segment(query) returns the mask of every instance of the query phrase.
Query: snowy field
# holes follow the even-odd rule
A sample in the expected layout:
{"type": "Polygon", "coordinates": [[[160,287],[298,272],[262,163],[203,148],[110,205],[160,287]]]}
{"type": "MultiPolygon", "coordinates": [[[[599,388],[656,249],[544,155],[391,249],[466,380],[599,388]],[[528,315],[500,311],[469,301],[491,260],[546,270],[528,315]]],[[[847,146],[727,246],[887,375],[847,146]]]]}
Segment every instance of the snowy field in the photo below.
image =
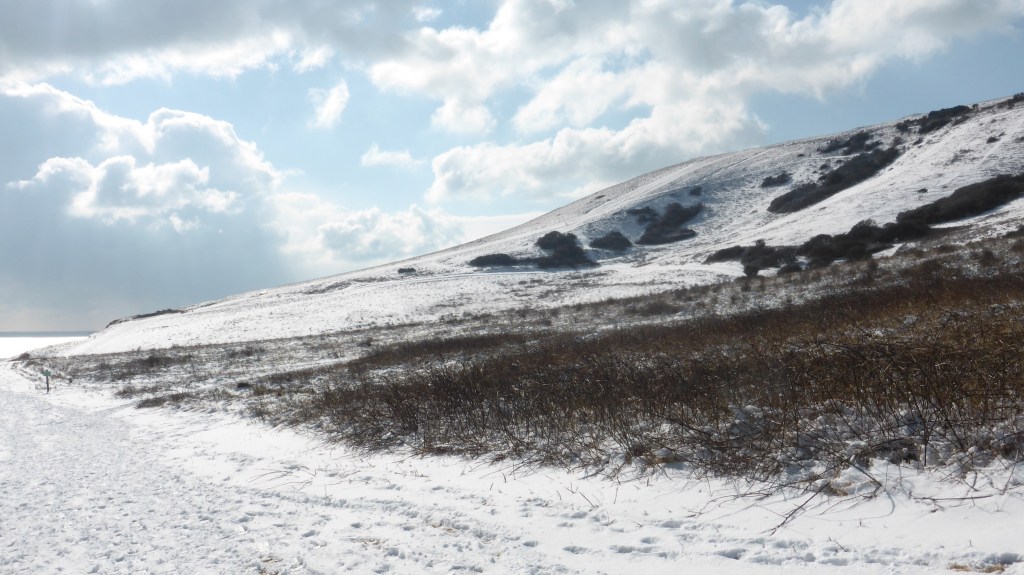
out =
{"type": "MultiPolygon", "coordinates": [[[[40,377],[0,361],[0,575],[50,573],[566,573],[1024,573],[1024,467],[932,467],[927,473],[881,460],[872,460],[868,477],[854,463],[830,484],[844,495],[827,496],[775,489],[769,485],[693,477],[684,466],[663,466],[652,474],[612,479],[576,472],[441,457],[421,458],[402,452],[366,456],[292,429],[277,429],[213,408],[137,410],[133,401],[110,398],[101,383],[91,391],[56,380],[53,393],[44,394],[40,377]]],[[[990,102],[940,129],[912,136],[895,122],[868,129],[877,146],[899,148],[903,155],[872,177],[797,213],[771,213],[767,206],[783,192],[762,182],[785,173],[794,185],[821,180],[857,152],[824,151],[835,138],[853,138],[854,132],[692,160],[616,185],[504,233],[412,260],[125,319],[79,341],[66,342],[40,355],[50,358],[138,350],[121,364],[165,357],[154,352],[168,348],[192,362],[168,373],[193,386],[197,374],[215,373],[214,387],[281,371],[345,361],[390,344],[462,336],[483,325],[497,333],[520,317],[539,330],[621,325],[622,315],[575,324],[587,304],[711,283],[743,274],[740,262],[704,263],[717,249],[763,241],[770,245],[798,245],[820,233],[841,233],[866,218],[882,224],[972,183],[1024,169],[1024,107],[990,102]],[[479,269],[468,263],[477,256],[500,253],[532,258],[541,254],[534,242],[550,231],[573,232],[584,244],[613,230],[635,239],[646,231],[630,209],[664,211],[671,202],[704,206],[691,224],[696,236],[682,243],[637,247],[620,254],[591,250],[600,267],[551,273],[528,265],[479,269]],[[199,370],[205,361],[234,371],[199,370]]],[[[1024,222],[1024,199],[957,222],[942,240],[954,244],[1003,235],[1024,222]]],[[[58,341],[0,339],[0,358],[58,341]]],[[[143,378],[132,385],[168,384],[143,378]]]]}
{"type": "Polygon", "coordinates": [[[136,409],[129,403],[62,385],[46,396],[39,385],[5,363],[0,369],[0,573],[453,573],[732,573],[901,573],[978,572],[1024,573],[1024,540],[1020,535],[1024,505],[1024,470],[990,469],[956,478],[875,464],[875,476],[885,478],[885,491],[853,475],[848,476],[850,497],[812,498],[795,493],[758,496],[760,485],[691,479],[682,468],[636,479],[616,481],[550,469],[519,469],[454,459],[410,457],[400,453],[368,458],[287,430],[276,430],[217,412],[136,409]]]}
{"type": "Polygon", "coordinates": [[[66,336],[64,337],[0,337],[0,359],[16,357],[22,353],[49,346],[67,343],[85,339],[83,336],[66,336]]]}

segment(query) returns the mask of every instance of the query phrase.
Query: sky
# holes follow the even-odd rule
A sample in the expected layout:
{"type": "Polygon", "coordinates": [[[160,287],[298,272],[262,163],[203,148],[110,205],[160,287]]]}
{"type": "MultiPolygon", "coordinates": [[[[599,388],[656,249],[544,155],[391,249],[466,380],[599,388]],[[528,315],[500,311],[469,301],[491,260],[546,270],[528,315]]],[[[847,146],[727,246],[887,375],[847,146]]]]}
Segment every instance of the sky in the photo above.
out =
{"type": "Polygon", "coordinates": [[[1024,0],[354,0],[327,2],[320,0],[0,0],[0,331],[96,330],[114,319],[400,260],[497,232],[625,179],[695,157],[834,132],[1024,91],[1024,0]]]}

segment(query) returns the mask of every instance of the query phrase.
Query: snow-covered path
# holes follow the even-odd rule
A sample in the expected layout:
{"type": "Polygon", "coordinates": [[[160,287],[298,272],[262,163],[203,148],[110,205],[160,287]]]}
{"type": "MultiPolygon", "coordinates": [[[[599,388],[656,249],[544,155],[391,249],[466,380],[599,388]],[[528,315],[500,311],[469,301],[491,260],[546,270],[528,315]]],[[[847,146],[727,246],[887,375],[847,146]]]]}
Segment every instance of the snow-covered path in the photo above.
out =
{"type": "MultiPolygon", "coordinates": [[[[286,430],[273,430],[220,413],[136,410],[125,402],[61,386],[48,396],[6,364],[0,364],[0,574],[77,573],[499,573],[764,573],[931,573],[955,567],[1005,567],[1007,573],[1024,573],[1019,532],[1024,510],[1019,494],[987,494],[976,502],[921,505],[920,500],[884,497],[814,506],[785,529],[770,533],[794,500],[737,498],[733,487],[664,476],[620,483],[555,471],[524,472],[454,460],[377,456],[367,459],[286,430]]],[[[944,496],[960,493],[922,478],[905,477],[905,486],[944,496]]]]}
{"type": "MultiPolygon", "coordinates": [[[[208,451],[261,434],[259,429],[236,422],[200,426],[186,416],[175,422],[127,407],[58,388],[50,397],[5,366],[0,369],[0,504],[5,528],[0,533],[0,573],[215,573],[454,572],[598,572],[575,559],[585,548],[567,546],[563,564],[540,549],[540,541],[521,537],[504,525],[503,513],[529,514],[529,503],[518,509],[489,509],[489,497],[440,485],[428,486],[414,466],[392,462],[393,469],[380,469],[368,460],[349,461],[346,469],[310,469],[303,461],[320,448],[280,432],[288,446],[266,436],[268,451],[279,456],[293,449],[291,461],[257,459],[228,445],[229,454],[208,451]],[[415,493],[399,482],[418,476],[424,493],[415,493]],[[68,404],[93,400],[87,409],[68,404]],[[335,498],[332,494],[350,494],[351,498],[335,498]],[[326,486],[318,496],[309,492],[326,486]]],[[[568,510],[566,519],[572,522],[589,514],[568,510]]]]}
{"type": "MultiPolygon", "coordinates": [[[[267,554],[258,541],[241,533],[229,513],[244,498],[268,509],[277,502],[256,491],[241,494],[237,488],[209,485],[188,473],[172,468],[155,456],[153,447],[136,444],[119,418],[111,418],[109,410],[88,411],[54,404],[38,396],[4,391],[0,397],[0,486],[0,509],[4,509],[4,528],[0,535],[0,571],[7,573],[152,572],[249,572],[267,554]]],[[[17,376],[5,368],[0,376],[8,380],[17,376]]],[[[284,522],[288,521],[284,510],[274,513],[284,522]]]]}

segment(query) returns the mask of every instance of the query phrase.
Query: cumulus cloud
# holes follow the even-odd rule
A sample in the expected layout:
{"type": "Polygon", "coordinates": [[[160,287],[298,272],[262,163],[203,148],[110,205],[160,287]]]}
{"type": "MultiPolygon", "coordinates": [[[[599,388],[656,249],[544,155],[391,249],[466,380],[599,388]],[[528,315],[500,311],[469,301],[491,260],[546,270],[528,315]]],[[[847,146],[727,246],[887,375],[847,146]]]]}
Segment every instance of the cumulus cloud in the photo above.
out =
{"type": "MultiPolygon", "coordinates": [[[[141,120],[121,117],[40,80],[57,74],[99,85],[188,74],[232,78],[253,70],[311,73],[336,60],[351,74],[365,74],[376,89],[430,102],[432,128],[443,132],[431,163],[433,178],[424,198],[432,203],[503,198],[570,198],[695,155],[758,144],[766,129],[748,103],[765,91],[823,96],[862,83],[893,60],[925,60],[960,39],[1018,28],[1024,13],[1024,0],[832,0],[802,16],[769,1],[715,0],[670,1],[660,0],[501,0],[489,21],[442,26],[440,3],[417,0],[325,2],[318,0],[156,0],[142,3],[134,0],[0,0],[0,205],[0,254],[12,269],[0,279],[8,299],[44,294],[63,299],[70,284],[100,309],[134,311],[172,296],[180,303],[296,278],[295,265],[308,275],[451,245],[473,223],[432,207],[398,211],[350,210],[289,188],[287,179],[227,122],[185,111],[160,109],[141,120]],[[17,246],[35,245],[32,255],[17,246]]],[[[311,128],[337,127],[350,103],[347,82],[306,94],[312,103],[311,128]]],[[[361,165],[412,168],[418,163],[407,151],[386,151],[373,146],[362,155],[361,165]]]]}
{"type": "Polygon", "coordinates": [[[465,238],[464,221],[447,213],[440,208],[422,209],[414,205],[404,211],[385,212],[377,208],[356,211],[344,209],[313,194],[298,192],[277,194],[272,199],[276,214],[275,225],[288,239],[282,250],[290,257],[302,262],[307,272],[328,269],[339,270],[388,262],[456,245],[465,238]]]}
{"type": "MultiPolygon", "coordinates": [[[[522,140],[481,141],[472,155],[495,154],[495,162],[516,154],[537,157],[537,150],[566,141],[594,141],[593,146],[576,146],[580,154],[598,147],[596,137],[630,145],[620,153],[604,152],[620,180],[650,166],[646,158],[684,159],[686,155],[741,145],[763,127],[746,104],[754,94],[768,91],[826,96],[836,90],[863,82],[888,61],[925,59],[958,39],[1003,30],[1018,24],[1024,13],[1023,0],[877,0],[834,0],[800,17],[780,3],[733,0],[695,0],[688,2],[597,0],[581,3],[559,0],[503,0],[485,25],[434,26],[442,8],[419,0],[359,0],[329,7],[315,0],[282,3],[271,0],[207,2],[133,2],[129,0],[46,0],[28,3],[6,0],[0,28],[0,74],[20,78],[56,73],[79,74],[97,83],[125,82],[138,77],[170,77],[181,71],[227,77],[284,63],[301,72],[317,69],[336,56],[354,70],[363,70],[378,89],[434,100],[431,126],[461,138],[493,136],[508,120],[522,140]],[[696,113],[679,110],[684,105],[697,112],[708,110],[725,125],[716,133],[681,125],[653,128],[653,119],[688,120],[696,113]],[[640,123],[622,126],[622,116],[640,123]],[[693,140],[702,133],[710,140],[693,140]]],[[[312,93],[317,112],[309,125],[323,129],[336,126],[347,104],[348,90],[341,85],[312,93]]],[[[518,169],[525,193],[536,193],[534,182],[547,171],[572,172],[580,159],[553,148],[546,161],[518,169]]],[[[487,173],[455,175],[443,169],[431,188],[430,198],[474,197],[474,188],[457,185],[487,179],[487,173]]],[[[468,152],[461,147],[441,153],[435,163],[448,166],[468,152]]],[[[562,181],[576,191],[585,182],[562,181]]]]}
{"type": "Polygon", "coordinates": [[[519,108],[512,121],[521,132],[545,132],[554,126],[565,125],[581,128],[589,125],[607,111],[612,105],[626,97],[631,83],[626,77],[633,74],[620,74],[605,70],[601,59],[582,58],[570,63],[555,76],[541,86],[530,101],[519,108]]]}
{"type": "Polygon", "coordinates": [[[164,215],[192,208],[215,213],[228,211],[238,202],[239,194],[235,192],[225,192],[207,187],[209,180],[209,167],[200,168],[190,159],[157,165],[152,162],[139,167],[133,156],[117,156],[105,160],[95,167],[81,158],[52,158],[43,163],[32,180],[11,183],[11,187],[22,189],[45,187],[54,180],[64,180],[73,191],[68,214],[83,218],[97,218],[108,224],[115,223],[120,220],[135,221],[142,218],[159,218],[164,215]]]}
{"type": "Polygon", "coordinates": [[[296,72],[304,73],[323,68],[335,54],[334,50],[328,45],[324,45],[319,47],[302,50],[297,61],[294,63],[293,68],[296,72]]]}
{"type": "Polygon", "coordinates": [[[603,128],[564,128],[551,137],[526,144],[481,144],[453,148],[435,157],[432,163],[434,180],[427,193],[428,201],[435,202],[515,196],[542,200],[554,198],[573,199],[622,181],[626,174],[636,174],[666,166],[697,154],[755,144],[763,129],[761,125],[740,102],[723,100],[711,104],[687,101],[655,108],[650,117],[634,119],[622,130],[603,128]]]}
{"type": "Polygon", "coordinates": [[[436,110],[431,118],[432,125],[456,134],[483,135],[491,131],[494,127],[496,122],[488,109],[482,103],[468,103],[456,98],[445,100],[443,105],[436,110]]]}
{"type": "Polygon", "coordinates": [[[4,261],[3,301],[18,301],[18,309],[0,308],[0,326],[4,329],[96,328],[117,317],[208,300],[247,290],[300,280],[452,245],[462,237],[462,223],[438,208],[426,210],[415,207],[394,213],[372,210],[353,212],[311,195],[289,191],[287,177],[265,160],[256,145],[239,138],[230,124],[198,114],[166,109],[157,110],[143,122],[119,117],[50,86],[7,82],[0,85],[0,121],[11,128],[0,133],[0,148],[11,152],[0,156],[0,261],[4,261]]]}
{"type": "MultiPolygon", "coordinates": [[[[44,85],[21,85],[8,82],[0,86],[0,119],[16,119],[17,129],[0,132],[0,148],[17,152],[0,156],[0,259],[9,278],[3,298],[20,302],[16,317],[41,318],[27,325],[37,328],[97,327],[118,316],[200,301],[291,279],[289,264],[280,253],[281,236],[265,223],[265,199],[280,179],[252,145],[239,139],[228,124],[199,115],[160,109],[143,122],[117,117],[66,93],[44,85]]],[[[11,316],[0,318],[6,329],[18,329],[11,316]]]]}
{"type": "Polygon", "coordinates": [[[424,6],[417,6],[413,8],[414,18],[419,22],[429,22],[437,19],[443,14],[442,10],[436,7],[424,6]]]}
{"type": "Polygon", "coordinates": [[[800,18],[784,6],[763,3],[701,0],[686,3],[593,1],[585,5],[544,0],[506,0],[486,28],[421,29],[408,34],[404,52],[372,65],[370,76],[380,88],[422,93],[440,101],[433,124],[451,131],[494,129],[490,107],[507,88],[527,88],[531,94],[511,119],[520,134],[537,138],[514,143],[482,142],[441,152],[433,161],[435,179],[427,195],[430,201],[522,194],[537,197],[570,196],[688,157],[757,143],[765,128],[747,104],[753,95],[764,92],[800,93],[819,97],[862,82],[892,59],[924,59],[957,39],[1005,28],[1024,17],[1024,2],[1019,0],[969,1],[885,0],[874,2],[840,0],[800,18]],[[615,111],[634,118],[622,127],[613,127],[604,118],[615,111]]]}
{"type": "Polygon", "coordinates": [[[315,107],[315,116],[310,126],[321,129],[331,129],[340,123],[342,114],[346,107],[350,96],[347,83],[343,80],[329,90],[314,89],[310,91],[310,98],[315,107]]]}
{"type": "Polygon", "coordinates": [[[436,125],[457,131],[464,125],[490,127],[491,114],[484,105],[497,91],[509,87],[535,84],[543,81],[542,72],[565,64],[606,43],[613,21],[628,20],[630,9],[628,3],[598,0],[576,8],[572,3],[541,0],[508,0],[502,3],[486,29],[455,27],[438,30],[426,27],[406,34],[403,49],[390,58],[379,59],[370,66],[370,75],[375,84],[384,89],[421,93],[443,102],[433,117],[436,125]],[[470,112],[471,122],[459,124],[458,116],[470,112]]]}
{"type": "Polygon", "coordinates": [[[372,144],[370,148],[361,156],[360,161],[361,165],[365,167],[395,167],[400,169],[409,170],[414,169],[423,163],[413,158],[408,150],[394,151],[389,151],[381,150],[377,144],[372,144]]]}
{"type": "Polygon", "coordinates": [[[337,254],[360,261],[386,261],[404,258],[452,245],[462,238],[461,228],[452,222],[439,210],[426,211],[412,205],[409,211],[387,214],[376,208],[346,214],[342,217],[318,227],[318,236],[323,246],[337,254]]]}
{"type": "Polygon", "coordinates": [[[282,2],[275,0],[225,0],[214,2],[195,0],[157,0],[149,2],[130,0],[41,0],[30,2],[2,0],[0,6],[0,75],[36,81],[56,72],[79,74],[100,83],[118,83],[146,77],[166,77],[179,71],[230,77],[251,69],[276,66],[275,61],[296,52],[312,56],[305,65],[313,65],[320,56],[315,52],[325,45],[356,60],[392,53],[403,44],[402,32],[412,8],[420,4],[419,0],[358,0],[326,4],[318,0],[282,2]]]}

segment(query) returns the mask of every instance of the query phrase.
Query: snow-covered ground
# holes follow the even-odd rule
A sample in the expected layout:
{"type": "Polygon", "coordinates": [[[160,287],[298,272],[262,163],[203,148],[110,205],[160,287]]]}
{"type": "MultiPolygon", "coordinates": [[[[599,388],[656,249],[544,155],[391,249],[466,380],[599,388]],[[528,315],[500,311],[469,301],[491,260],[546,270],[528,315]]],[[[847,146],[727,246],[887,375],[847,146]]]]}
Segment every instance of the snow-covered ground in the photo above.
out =
{"type": "Polygon", "coordinates": [[[82,336],[39,337],[8,337],[0,336],[0,359],[12,358],[35,349],[56,345],[74,342],[86,338],[82,336]]]}
{"type": "MultiPolygon", "coordinates": [[[[637,477],[616,478],[440,457],[422,458],[401,452],[368,456],[293,429],[277,429],[218,410],[137,410],[129,400],[112,399],[96,381],[89,390],[56,380],[53,393],[44,395],[39,375],[0,362],[0,573],[445,573],[462,571],[493,573],[927,573],[963,571],[1024,573],[1024,468],[920,469],[874,460],[867,477],[853,465],[830,485],[847,496],[817,496],[734,480],[702,479],[671,465],[637,477]]],[[[874,177],[798,213],[773,215],[765,208],[786,188],[763,188],[761,182],[786,170],[794,185],[815,180],[846,159],[841,153],[821,151],[829,136],[694,160],[636,178],[489,238],[404,262],[236,296],[115,323],[97,334],[41,352],[47,364],[64,356],[136,351],[139,361],[156,349],[191,345],[179,354],[199,367],[181,377],[191,386],[209,365],[261,374],[345,361],[376,345],[458,335],[464,324],[501,331],[503,319],[518,315],[554,329],[574,320],[573,304],[659,292],[742,274],[740,263],[703,264],[713,250],[762,239],[776,245],[800,243],[819,233],[842,233],[864,218],[889,223],[898,214],[1000,173],[1024,172],[1024,106],[1008,108],[992,101],[956,122],[922,136],[899,131],[895,122],[867,129],[880,146],[899,146],[903,155],[874,177]],[[690,225],[698,236],[675,244],[637,248],[620,255],[591,250],[601,265],[595,269],[546,271],[527,266],[478,270],[467,263],[488,252],[538,256],[535,239],[552,230],[576,233],[584,243],[615,229],[636,240],[643,227],[625,210],[648,207],[661,211],[670,202],[705,205],[690,225]]],[[[1023,198],[966,221],[943,241],[964,242],[1013,230],[1024,220],[1023,198]]],[[[230,374],[214,373],[209,385],[235,386],[230,374]]],[[[620,316],[585,325],[619,325],[620,316]]]]}
{"type": "Polygon", "coordinates": [[[451,573],[929,573],[961,571],[1024,573],[1024,542],[1019,533],[1024,510],[1024,470],[993,469],[957,478],[876,464],[872,472],[887,485],[883,492],[855,475],[848,476],[850,497],[815,497],[797,493],[756,494],[763,486],[688,477],[685,469],[669,469],[637,479],[610,479],[548,469],[526,469],[447,458],[419,458],[400,453],[367,457],[289,430],[272,429],[218,412],[137,410],[130,403],[59,384],[48,396],[39,384],[4,362],[0,374],[0,573],[451,573]]]}

